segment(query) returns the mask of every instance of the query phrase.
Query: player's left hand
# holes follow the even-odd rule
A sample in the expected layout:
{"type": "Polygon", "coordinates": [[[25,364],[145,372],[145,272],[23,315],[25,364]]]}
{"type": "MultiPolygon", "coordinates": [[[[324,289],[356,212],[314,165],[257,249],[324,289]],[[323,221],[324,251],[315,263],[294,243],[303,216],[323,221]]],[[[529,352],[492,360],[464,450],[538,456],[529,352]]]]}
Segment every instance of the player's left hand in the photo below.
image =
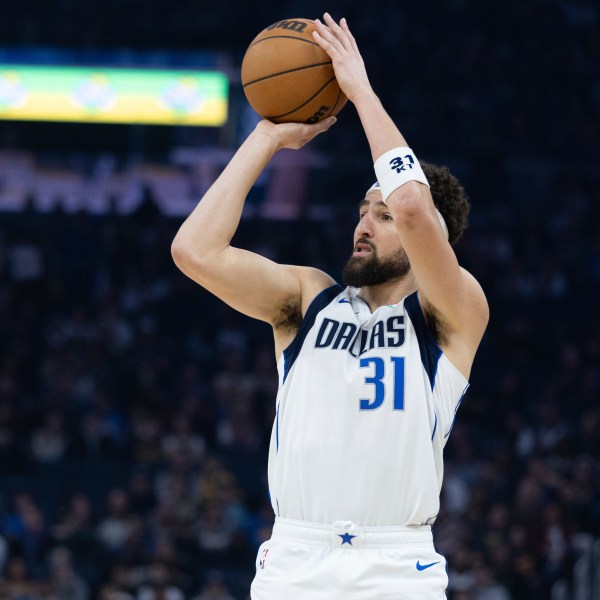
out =
{"type": "Polygon", "coordinates": [[[255,131],[260,134],[267,135],[275,144],[276,150],[285,149],[299,149],[301,148],[319,134],[328,130],[338,120],[334,117],[330,117],[313,124],[299,123],[295,122],[276,124],[264,119],[257,124],[255,131]]]}
{"type": "Polygon", "coordinates": [[[319,19],[315,20],[315,30],[312,35],[319,45],[331,58],[337,81],[340,87],[349,100],[355,103],[360,96],[365,93],[373,93],[370,85],[363,60],[354,38],[349,29],[345,18],[341,19],[339,25],[328,13],[324,13],[324,24],[319,19]]]}

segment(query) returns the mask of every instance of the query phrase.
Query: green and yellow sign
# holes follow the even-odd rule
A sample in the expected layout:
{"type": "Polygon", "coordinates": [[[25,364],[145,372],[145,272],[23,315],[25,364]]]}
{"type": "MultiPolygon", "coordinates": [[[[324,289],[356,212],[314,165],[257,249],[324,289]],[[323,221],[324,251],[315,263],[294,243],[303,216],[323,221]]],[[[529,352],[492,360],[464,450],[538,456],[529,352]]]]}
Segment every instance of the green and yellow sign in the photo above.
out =
{"type": "Polygon", "coordinates": [[[146,69],[25,66],[0,64],[0,120],[63,121],[80,122],[221,126],[227,119],[228,97],[228,81],[224,73],[146,69]]]}

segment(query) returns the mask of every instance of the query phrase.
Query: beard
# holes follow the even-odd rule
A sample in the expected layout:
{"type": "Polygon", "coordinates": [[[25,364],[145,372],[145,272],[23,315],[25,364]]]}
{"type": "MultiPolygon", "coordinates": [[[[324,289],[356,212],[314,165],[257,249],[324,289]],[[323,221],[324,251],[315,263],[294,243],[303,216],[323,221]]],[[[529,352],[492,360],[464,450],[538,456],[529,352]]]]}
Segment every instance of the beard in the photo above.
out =
{"type": "Polygon", "coordinates": [[[410,271],[410,262],[404,250],[402,249],[392,256],[384,259],[379,258],[376,248],[369,244],[371,251],[370,255],[363,257],[357,257],[353,256],[349,259],[344,267],[342,274],[342,279],[345,285],[358,288],[369,286],[375,286],[401,279],[410,271]]]}

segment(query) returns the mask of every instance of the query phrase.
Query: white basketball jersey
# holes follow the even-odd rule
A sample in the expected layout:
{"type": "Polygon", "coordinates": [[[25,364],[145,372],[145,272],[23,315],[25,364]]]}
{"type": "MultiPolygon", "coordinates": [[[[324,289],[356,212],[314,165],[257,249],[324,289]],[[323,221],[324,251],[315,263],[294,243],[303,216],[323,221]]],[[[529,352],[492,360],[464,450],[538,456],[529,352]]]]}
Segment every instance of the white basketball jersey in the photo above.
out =
{"type": "Polygon", "coordinates": [[[372,313],[355,289],[335,285],[320,293],[311,304],[295,338],[278,360],[279,386],[269,457],[269,489],[275,515],[285,518],[318,523],[330,523],[347,520],[364,526],[420,525],[433,523],[439,510],[439,496],[443,475],[442,453],[462,397],[468,386],[466,379],[447,359],[435,341],[425,321],[416,292],[394,305],[382,306],[372,313]]]}

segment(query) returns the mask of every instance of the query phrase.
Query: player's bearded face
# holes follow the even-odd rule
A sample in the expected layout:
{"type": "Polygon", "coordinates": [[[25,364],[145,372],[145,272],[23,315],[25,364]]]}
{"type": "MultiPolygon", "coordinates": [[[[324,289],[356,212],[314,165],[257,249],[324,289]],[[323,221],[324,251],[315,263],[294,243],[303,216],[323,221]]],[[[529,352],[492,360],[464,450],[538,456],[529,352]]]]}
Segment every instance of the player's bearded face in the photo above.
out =
{"type": "Polygon", "coordinates": [[[371,250],[364,256],[353,256],[349,259],[344,267],[342,275],[344,284],[353,287],[375,286],[399,279],[408,273],[410,269],[410,264],[407,256],[404,250],[400,249],[390,256],[382,258],[378,255],[377,249],[372,243],[362,237],[357,243],[367,244],[371,250]]]}

